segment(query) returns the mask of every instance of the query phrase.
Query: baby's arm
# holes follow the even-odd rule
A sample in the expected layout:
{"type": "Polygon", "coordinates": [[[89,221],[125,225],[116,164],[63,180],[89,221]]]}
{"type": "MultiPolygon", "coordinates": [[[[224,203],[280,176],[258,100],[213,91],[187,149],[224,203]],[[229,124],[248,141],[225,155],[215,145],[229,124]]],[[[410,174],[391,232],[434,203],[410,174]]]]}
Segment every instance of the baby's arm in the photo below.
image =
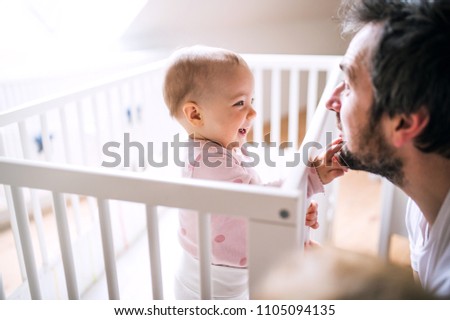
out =
{"type": "Polygon", "coordinates": [[[307,210],[306,217],[305,226],[308,226],[314,229],[318,229],[319,225],[318,220],[318,203],[315,201],[311,201],[311,202],[307,210]]]}
{"type": "MultiPolygon", "coordinates": [[[[318,206],[317,202],[313,200],[310,204],[307,211],[305,225],[310,227],[316,230],[319,226],[318,219],[318,206]]],[[[307,249],[322,246],[317,242],[311,239],[308,239],[304,244],[305,249],[307,249]]]]}
{"type": "Polygon", "coordinates": [[[315,167],[320,179],[323,184],[327,184],[334,180],[334,179],[343,175],[348,171],[347,167],[341,165],[338,160],[336,155],[341,149],[343,145],[342,138],[338,138],[332,142],[324,153],[315,158],[311,165],[315,167]]]}

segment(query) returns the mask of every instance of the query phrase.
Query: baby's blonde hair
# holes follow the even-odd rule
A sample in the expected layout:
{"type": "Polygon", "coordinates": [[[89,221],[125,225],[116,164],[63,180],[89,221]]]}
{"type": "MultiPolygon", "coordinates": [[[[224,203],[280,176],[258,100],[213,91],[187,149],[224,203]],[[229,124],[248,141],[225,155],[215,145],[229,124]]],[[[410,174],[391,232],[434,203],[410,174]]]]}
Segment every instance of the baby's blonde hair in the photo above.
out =
{"type": "Polygon", "coordinates": [[[256,299],[280,299],[284,300],[299,299],[331,299],[336,300],[353,299],[434,299],[432,295],[426,292],[414,281],[411,268],[405,268],[382,261],[375,257],[335,248],[310,248],[303,254],[296,252],[290,255],[278,265],[273,268],[262,282],[258,291],[256,299]]]}
{"type": "Polygon", "coordinates": [[[237,66],[241,65],[249,67],[243,58],[234,52],[224,49],[197,45],[180,49],[172,54],[166,74],[163,87],[163,93],[165,102],[170,111],[170,115],[176,118],[185,102],[196,102],[207,94],[210,87],[214,82],[216,77],[233,66],[237,66]]]}

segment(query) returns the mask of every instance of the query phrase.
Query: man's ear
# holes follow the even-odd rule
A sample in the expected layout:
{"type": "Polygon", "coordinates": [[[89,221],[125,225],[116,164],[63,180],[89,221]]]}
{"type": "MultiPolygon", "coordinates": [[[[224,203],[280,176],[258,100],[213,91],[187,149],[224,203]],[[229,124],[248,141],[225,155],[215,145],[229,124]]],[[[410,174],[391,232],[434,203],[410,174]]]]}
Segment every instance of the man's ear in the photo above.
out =
{"type": "Polygon", "coordinates": [[[183,105],[182,110],[186,120],[194,127],[198,127],[203,125],[203,120],[201,110],[199,106],[196,103],[192,102],[188,102],[183,105]]]}
{"type": "Polygon", "coordinates": [[[393,143],[395,147],[400,147],[407,143],[422,133],[424,129],[427,125],[429,121],[429,114],[427,110],[422,107],[416,112],[409,114],[402,114],[394,117],[396,120],[396,126],[393,135],[393,143]]]}

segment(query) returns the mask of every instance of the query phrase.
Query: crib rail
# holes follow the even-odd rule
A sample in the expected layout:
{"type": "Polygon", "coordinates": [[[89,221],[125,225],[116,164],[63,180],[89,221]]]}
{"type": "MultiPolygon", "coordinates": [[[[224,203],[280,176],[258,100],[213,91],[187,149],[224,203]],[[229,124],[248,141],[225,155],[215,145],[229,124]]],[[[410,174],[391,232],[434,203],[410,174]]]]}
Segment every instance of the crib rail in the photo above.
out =
{"type": "Polygon", "coordinates": [[[162,70],[167,60],[160,60],[135,70],[120,74],[102,81],[98,81],[82,87],[75,88],[69,91],[59,93],[27,102],[11,108],[1,113],[0,122],[0,127],[13,123],[17,123],[29,117],[45,113],[54,108],[59,108],[70,102],[75,101],[84,96],[90,95],[114,86],[119,85],[124,82],[147,74],[156,71],[162,70]]]}
{"type": "MultiPolygon", "coordinates": [[[[131,142],[154,142],[153,155],[162,156],[161,143],[170,141],[182,130],[169,116],[162,98],[161,90],[165,61],[158,61],[119,76],[49,97],[25,103],[0,113],[0,183],[4,184],[4,192],[0,196],[0,203],[8,206],[0,209],[0,222],[3,209],[11,224],[22,280],[28,282],[32,298],[54,298],[54,294],[45,291],[40,270],[42,266],[49,266],[51,259],[42,220],[43,211],[48,207],[53,208],[58,228],[60,248],[67,285],[67,294],[61,297],[79,298],[86,285],[81,283],[80,269],[74,266],[73,242],[77,239],[87,239],[86,228],[80,216],[80,198],[87,199],[91,213],[99,221],[109,296],[112,300],[119,298],[115,260],[119,247],[124,248],[128,245],[125,240],[119,243],[112,233],[111,228],[115,200],[145,204],[144,214],[150,251],[153,299],[163,298],[159,246],[158,209],[162,206],[199,210],[201,237],[208,238],[209,212],[239,215],[250,218],[249,259],[250,295],[265,270],[275,258],[299,244],[303,238],[303,229],[297,227],[304,218],[306,204],[304,190],[304,166],[299,165],[290,175],[283,189],[278,189],[211,182],[172,180],[163,174],[164,180],[132,171],[141,172],[150,166],[147,158],[142,165],[139,157],[131,153],[128,165],[123,161],[113,170],[99,167],[105,159],[102,147],[109,141],[118,141],[125,145],[124,132],[129,133],[131,142]],[[29,222],[31,212],[38,235],[39,260],[30,237],[29,222]],[[74,213],[74,221],[67,219],[68,204],[74,213]],[[199,198],[218,199],[213,202],[201,202],[199,198]],[[230,203],[240,203],[236,208],[230,208],[230,203]],[[272,237],[265,236],[269,231],[272,237]]],[[[340,76],[337,66],[339,56],[244,55],[255,75],[255,107],[259,113],[254,125],[253,141],[260,143],[268,141],[266,135],[270,132],[270,141],[278,148],[286,138],[294,150],[298,148],[302,139],[300,132],[309,128],[305,142],[315,141],[325,145],[326,131],[333,132],[334,118],[325,112],[323,99],[317,101],[323,90],[327,95],[340,76]],[[306,112],[306,123],[299,123],[299,112],[306,112]],[[283,132],[285,119],[287,131],[283,132]]],[[[211,297],[208,246],[202,246],[202,298],[211,297]]],[[[329,188],[327,201],[333,201],[333,191],[329,188]]],[[[135,218],[129,214],[120,218],[128,221],[135,218]]],[[[321,207],[331,211],[331,207],[321,203],[321,207]]]]}
{"type": "MultiPolygon", "coordinates": [[[[148,235],[152,260],[152,279],[161,279],[158,254],[159,244],[154,237],[158,229],[157,217],[154,213],[155,206],[165,206],[198,210],[204,218],[211,212],[222,214],[232,214],[249,218],[251,228],[266,223],[274,223],[283,229],[283,237],[290,235],[291,250],[296,246],[295,229],[299,195],[299,190],[285,190],[256,186],[246,186],[215,182],[180,179],[176,181],[158,180],[143,177],[135,173],[116,172],[78,167],[21,160],[0,159],[0,174],[3,183],[11,185],[21,241],[23,248],[28,281],[32,299],[42,299],[39,281],[25,208],[22,187],[47,189],[52,191],[58,220],[58,229],[61,245],[61,253],[63,258],[68,295],[72,299],[79,298],[70,237],[64,204],[61,200],[62,193],[84,194],[98,198],[105,265],[107,271],[109,298],[119,299],[111,226],[108,217],[108,200],[113,199],[145,203],[149,229],[148,235]],[[196,201],[201,198],[220,199],[214,202],[196,201]],[[229,202],[241,203],[236,208],[230,209],[229,202]]],[[[260,274],[261,265],[250,256],[249,274],[260,274]]],[[[153,283],[154,295],[156,299],[163,297],[161,284],[153,283]]],[[[209,234],[209,224],[205,223],[201,228],[204,238],[209,234]]],[[[202,278],[209,279],[209,271],[206,267],[202,272],[202,278]]],[[[210,285],[206,285],[204,298],[208,298],[210,285]]],[[[251,289],[257,283],[258,278],[252,277],[251,289]]],[[[203,256],[209,256],[209,252],[203,252],[203,256]]],[[[279,253],[290,249],[284,247],[279,253]]],[[[276,255],[271,254],[271,259],[275,259],[276,255]]],[[[258,239],[258,246],[262,245],[258,239]]]]}

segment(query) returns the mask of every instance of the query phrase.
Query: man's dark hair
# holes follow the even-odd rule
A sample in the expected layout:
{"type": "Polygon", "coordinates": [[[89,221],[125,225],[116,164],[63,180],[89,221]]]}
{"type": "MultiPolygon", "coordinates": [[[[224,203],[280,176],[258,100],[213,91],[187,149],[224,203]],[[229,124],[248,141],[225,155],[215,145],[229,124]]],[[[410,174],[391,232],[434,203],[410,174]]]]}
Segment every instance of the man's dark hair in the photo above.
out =
{"type": "Polygon", "coordinates": [[[422,107],[426,109],[430,117],[428,125],[415,140],[416,147],[426,153],[437,153],[450,159],[450,0],[423,1],[377,0],[360,0],[351,2],[344,1],[341,8],[343,32],[348,33],[357,31],[368,23],[382,23],[383,29],[379,42],[375,47],[372,57],[371,73],[374,90],[374,102],[372,110],[372,124],[377,122],[384,113],[392,117],[399,114],[409,114],[417,111],[422,107]]]}

